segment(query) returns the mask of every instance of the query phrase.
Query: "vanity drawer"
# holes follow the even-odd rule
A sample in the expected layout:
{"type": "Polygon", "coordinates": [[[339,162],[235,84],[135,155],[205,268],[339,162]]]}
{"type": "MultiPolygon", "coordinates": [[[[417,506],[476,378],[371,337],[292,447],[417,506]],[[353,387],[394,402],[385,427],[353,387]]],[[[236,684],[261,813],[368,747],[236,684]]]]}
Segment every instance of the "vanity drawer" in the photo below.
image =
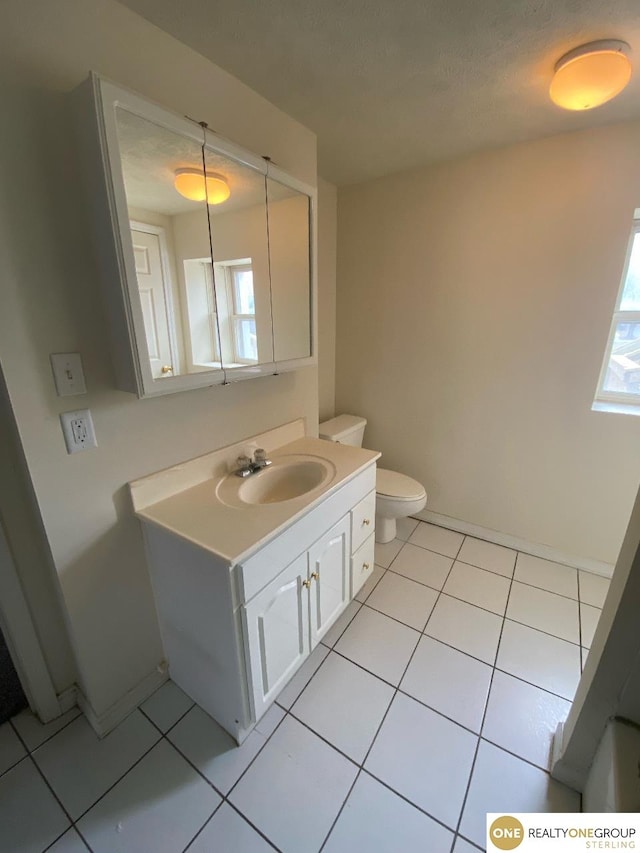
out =
{"type": "Polygon", "coordinates": [[[375,526],[375,505],[376,493],[374,489],[353,508],[351,515],[351,546],[353,554],[374,530],[375,526]]]}
{"type": "Polygon", "coordinates": [[[355,596],[364,584],[371,576],[374,570],[375,548],[375,536],[373,532],[351,557],[351,599],[355,596]]]}

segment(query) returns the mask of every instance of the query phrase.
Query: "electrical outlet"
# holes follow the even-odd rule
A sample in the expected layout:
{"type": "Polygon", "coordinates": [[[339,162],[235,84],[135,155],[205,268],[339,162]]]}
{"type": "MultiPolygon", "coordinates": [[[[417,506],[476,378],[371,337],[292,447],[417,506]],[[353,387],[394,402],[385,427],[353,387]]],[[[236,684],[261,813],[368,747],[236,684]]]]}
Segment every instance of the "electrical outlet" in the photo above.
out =
{"type": "Polygon", "coordinates": [[[62,413],[60,416],[67,452],[71,454],[85,450],[97,446],[95,432],[90,412],[88,409],[62,413]]]}
{"type": "Polygon", "coordinates": [[[70,396],[84,394],[86,393],[86,386],[82,366],[81,357],[79,353],[52,353],[50,357],[57,393],[58,396],[70,396]]]}

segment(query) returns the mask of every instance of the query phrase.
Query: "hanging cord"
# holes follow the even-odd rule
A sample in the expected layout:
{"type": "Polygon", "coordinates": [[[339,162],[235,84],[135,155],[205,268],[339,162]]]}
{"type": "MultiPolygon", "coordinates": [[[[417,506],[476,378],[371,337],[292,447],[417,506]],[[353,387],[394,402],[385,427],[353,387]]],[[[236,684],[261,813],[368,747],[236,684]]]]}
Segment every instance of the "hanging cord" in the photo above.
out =
{"type": "Polygon", "coordinates": [[[208,188],[206,178],[206,159],[205,155],[206,135],[208,124],[205,122],[198,122],[203,130],[203,141],[201,151],[204,180],[209,242],[211,259],[211,263],[215,317],[215,321],[218,347],[221,367],[223,371],[223,385],[229,385],[230,383],[227,379],[227,373],[223,362],[222,345],[222,338],[220,328],[220,322],[217,297],[215,271],[214,268],[214,258],[210,208],[209,210],[208,188]]]}
{"type": "MultiPolygon", "coordinates": [[[[272,348],[272,359],[275,364],[276,361],[274,324],[273,301],[272,275],[271,264],[271,249],[270,232],[269,209],[268,183],[271,160],[270,156],[262,156],[267,164],[267,171],[264,178],[267,240],[267,248],[269,285],[271,330],[272,348]]],[[[274,370],[274,375],[277,375],[277,370],[274,370]]]]}

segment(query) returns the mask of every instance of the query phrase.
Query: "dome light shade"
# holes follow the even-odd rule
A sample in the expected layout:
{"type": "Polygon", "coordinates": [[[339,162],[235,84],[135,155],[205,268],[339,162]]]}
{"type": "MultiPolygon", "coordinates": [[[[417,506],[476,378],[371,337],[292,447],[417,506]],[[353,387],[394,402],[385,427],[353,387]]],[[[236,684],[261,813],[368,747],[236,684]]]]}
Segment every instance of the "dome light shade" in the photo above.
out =
{"type": "Polygon", "coordinates": [[[554,76],[550,86],[550,97],[553,102],[564,109],[573,110],[588,110],[605,103],[620,93],[627,85],[631,76],[631,64],[628,54],[630,48],[625,42],[616,40],[605,40],[590,43],[577,48],[564,55],[556,64],[554,76]]]}
{"type": "Polygon", "coordinates": [[[195,201],[207,201],[212,205],[220,204],[228,199],[230,195],[230,191],[227,181],[221,176],[211,172],[206,172],[206,184],[205,176],[201,170],[193,168],[176,169],[174,183],[175,189],[185,198],[195,201]]]}

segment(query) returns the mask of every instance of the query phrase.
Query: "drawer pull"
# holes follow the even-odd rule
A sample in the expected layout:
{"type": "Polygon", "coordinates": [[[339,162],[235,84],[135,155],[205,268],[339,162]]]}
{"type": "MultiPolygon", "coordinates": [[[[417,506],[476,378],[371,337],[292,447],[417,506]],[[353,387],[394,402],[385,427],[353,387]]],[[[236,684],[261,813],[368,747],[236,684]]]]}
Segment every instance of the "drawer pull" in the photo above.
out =
{"type": "Polygon", "coordinates": [[[370,519],[363,519],[362,523],[364,526],[368,526],[370,523],[370,519]]]}
{"type": "Polygon", "coordinates": [[[318,571],[316,571],[311,573],[311,579],[318,580],[320,576],[318,571]]]}
{"type": "Polygon", "coordinates": [[[302,586],[303,586],[308,589],[309,589],[311,585],[311,581],[310,579],[308,580],[306,579],[302,581],[302,586]]]}
{"type": "Polygon", "coordinates": [[[366,562],[364,562],[362,567],[364,571],[365,571],[369,570],[370,566],[370,564],[366,562]]]}

